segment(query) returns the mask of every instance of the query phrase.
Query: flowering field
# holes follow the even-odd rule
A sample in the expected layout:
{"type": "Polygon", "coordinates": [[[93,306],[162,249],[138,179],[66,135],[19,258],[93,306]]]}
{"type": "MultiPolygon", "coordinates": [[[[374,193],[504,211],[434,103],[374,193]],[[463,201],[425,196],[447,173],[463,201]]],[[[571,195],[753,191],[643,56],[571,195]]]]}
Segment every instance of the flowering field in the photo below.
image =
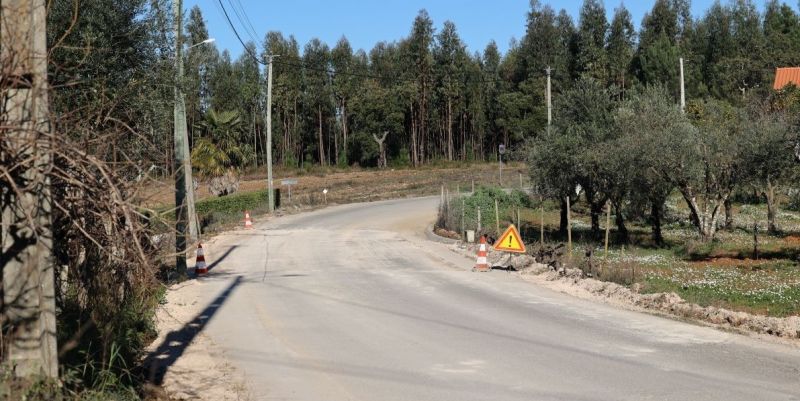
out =
{"type": "MultiPolygon", "coordinates": [[[[595,264],[603,269],[600,279],[627,284],[640,283],[642,293],[675,292],[688,302],[772,316],[800,315],[800,265],[797,260],[800,255],[800,213],[781,210],[777,216],[781,234],[769,235],[765,232],[766,211],[763,205],[743,205],[735,207],[733,228],[719,232],[714,243],[700,243],[695,229],[681,216],[683,212],[679,199],[667,206],[672,218],[662,228],[668,247],[658,248],[649,243],[650,227],[628,222],[632,243],[625,246],[612,243],[606,262],[601,242],[588,237],[589,218],[579,210],[573,214],[573,237],[574,243],[573,260],[576,264],[585,263],[586,248],[593,248],[595,264]],[[758,242],[759,260],[754,259],[754,241],[752,228],[755,221],[761,222],[758,242]]],[[[558,210],[552,207],[545,214],[546,231],[551,234],[550,240],[563,241],[554,234],[558,224],[558,210]]],[[[539,211],[528,211],[522,215],[538,230],[539,211]]],[[[615,233],[612,220],[612,241],[615,233]]]]}

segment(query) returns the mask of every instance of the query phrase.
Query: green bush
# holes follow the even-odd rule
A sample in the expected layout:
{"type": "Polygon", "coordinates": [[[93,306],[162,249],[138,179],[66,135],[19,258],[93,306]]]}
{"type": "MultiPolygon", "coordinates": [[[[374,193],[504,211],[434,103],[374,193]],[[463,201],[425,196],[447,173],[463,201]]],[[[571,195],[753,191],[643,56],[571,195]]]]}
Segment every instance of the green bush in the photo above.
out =
{"type": "Polygon", "coordinates": [[[514,214],[516,210],[532,206],[532,201],[526,193],[515,189],[510,194],[498,187],[488,187],[480,186],[473,194],[452,198],[448,204],[441,208],[437,226],[458,232],[462,227],[462,202],[464,207],[463,216],[463,229],[477,229],[478,217],[478,208],[481,212],[481,223],[482,233],[494,233],[495,221],[495,200],[497,200],[500,220],[500,225],[504,226],[506,222],[515,220],[514,214]]]}

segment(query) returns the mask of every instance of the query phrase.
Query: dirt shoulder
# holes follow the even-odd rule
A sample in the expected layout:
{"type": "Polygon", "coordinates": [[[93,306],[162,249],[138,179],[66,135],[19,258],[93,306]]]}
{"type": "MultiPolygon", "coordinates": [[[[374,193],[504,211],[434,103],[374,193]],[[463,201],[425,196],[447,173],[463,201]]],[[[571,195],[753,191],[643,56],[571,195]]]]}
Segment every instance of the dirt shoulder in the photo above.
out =
{"type": "Polygon", "coordinates": [[[251,399],[242,375],[227,359],[224,353],[202,330],[209,304],[206,295],[208,283],[192,279],[173,285],[167,290],[165,303],[158,308],[156,317],[159,336],[150,346],[151,358],[150,364],[161,367],[151,371],[156,383],[160,383],[170,400],[247,401],[251,399]]]}
{"type": "MultiPolygon", "coordinates": [[[[567,269],[557,272],[552,270],[549,266],[538,263],[529,255],[511,255],[493,251],[490,246],[488,261],[495,266],[514,266],[520,279],[560,292],[581,298],[604,303],[627,309],[687,320],[720,329],[730,331],[800,347],[800,316],[780,317],[770,317],[728,310],[711,306],[705,307],[684,301],[677,293],[640,294],[637,284],[630,288],[614,283],[583,277],[583,272],[578,269],[567,269]]],[[[449,247],[452,251],[468,257],[474,257],[476,250],[474,245],[464,246],[459,242],[449,247]]]]}

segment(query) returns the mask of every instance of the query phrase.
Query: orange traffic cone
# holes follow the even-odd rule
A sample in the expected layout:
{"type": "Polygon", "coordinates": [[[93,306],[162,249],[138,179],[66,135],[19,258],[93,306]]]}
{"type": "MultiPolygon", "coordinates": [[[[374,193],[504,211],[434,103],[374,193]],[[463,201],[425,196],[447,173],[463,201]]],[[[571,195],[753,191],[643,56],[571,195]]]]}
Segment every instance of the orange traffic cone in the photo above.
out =
{"type": "Polygon", "coordinates": [[[248,229],[252,229],[253,227],[253,225],[249,211],[245,211],[245,228],[248,229]]]}
{"type": "Polygon", "coordinates": [[[207,265],[205,260],[203,248],[201,243],[199,243],[197,249],[196,253],[196,257],[195,274],[198,275],[204,275],[208,273],[207,265]]]}
{"type": "Polygon", "coordinates": [[[477,255],[477,259],[476,264],[473,269],[473,271],[486,272],[492,270],[487,260],[487,244],[485,236],[481,236],[478,250],[477,255]]]}

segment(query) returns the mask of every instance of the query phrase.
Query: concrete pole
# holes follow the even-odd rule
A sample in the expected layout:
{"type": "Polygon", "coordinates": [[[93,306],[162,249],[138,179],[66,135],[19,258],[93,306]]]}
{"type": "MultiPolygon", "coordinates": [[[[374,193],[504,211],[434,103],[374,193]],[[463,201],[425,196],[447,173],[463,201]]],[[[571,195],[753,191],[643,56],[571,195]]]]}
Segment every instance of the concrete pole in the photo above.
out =
{"type": "Polygon", "coordinates": [[[267,169],[268,209],[269,213],[273,213],[275,204],[273,183],[272,168],[272,120],[271,116],[272,96],[272,63],[274,55],[268,55],[268,65],[267,102],[266,109],[267,139],[266,143],[267,149],[266,159],[267,169]]]}
{"type": "Polygon", "coordinates": [[[54,266],[52,255],[51,199],[48,172],[51,168],[50,141],[45,137],[50,131],[48,100],[46,23],[46,6],[44,0],[2,0],[0,5],[0,60],[3,64],[3,101],[0,112],[6,116],[3,132],[5,147],[2,158],[6,162],[5,154],[23,160],[14,172],[27,186],[20,188],[20,193],[7,193],[1,205],[0,255],[13,255],[3,262],[1,287],[3,331],[10,335],[4,341],[8,348],[3,356],[16,376],[58,377],[57,359],[54,266]]]}
{"type": "Polygon", "coordinates": [[[187,242],[194,242],[197,237],[197,225],[194,210],[194,192],[188,142],[188,132],[186,124],[185,105],[182,90],[183,72],[182,51],[183,47],[182,32],[182,0],[173,0],[173,14],[175,21],[176,49],[175,64],[176,71],[175,75],[174,98],[174,136],[175,194],[176,216],[176,270],[181,271],[186,270],[186,254],[187,242]]]}
{"type": "Polygon", "coordinates": [[[477,233],[480,237],[481,227],[481,210],[479,206],[477,209],[477,233]]]}
{"type": "Polygon", "coordinates": [[[682,112],[685,112],[685,94],[684,75],[684,71],[683,58],[679,58],[680,70],[680,104],[682,112]]]}

